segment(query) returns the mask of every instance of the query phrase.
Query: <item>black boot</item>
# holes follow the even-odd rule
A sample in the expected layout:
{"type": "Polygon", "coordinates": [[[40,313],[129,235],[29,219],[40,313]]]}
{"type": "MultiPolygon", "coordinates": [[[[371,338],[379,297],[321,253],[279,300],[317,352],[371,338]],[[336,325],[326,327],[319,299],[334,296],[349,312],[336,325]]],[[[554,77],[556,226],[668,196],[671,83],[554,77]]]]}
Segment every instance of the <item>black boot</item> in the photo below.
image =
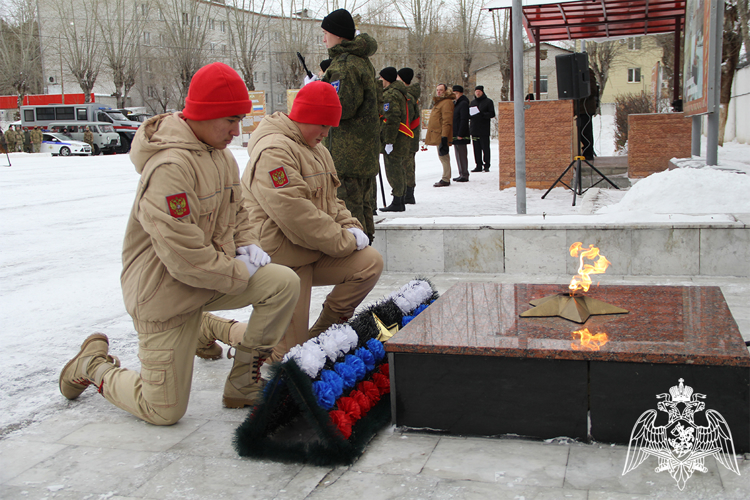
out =
{"type": "Polygon", "coordinates": [[[385,208],[381,208],[381,212],[405,212],[404,199],[403,195],[400,197],[394,196],[391,205],[385,208]]]}
{"type": "Polygon", "coordinates": [[[404,198],[404,204],[415,204],[414,191],[414,187],[406,187],[406,190],[404,198]]]}
{"type": "Polygon", "coordinates": [[[480,165],[475,168],[476,169],[471,170],[471,172],[482,172],[482,166],[480,165]]]}

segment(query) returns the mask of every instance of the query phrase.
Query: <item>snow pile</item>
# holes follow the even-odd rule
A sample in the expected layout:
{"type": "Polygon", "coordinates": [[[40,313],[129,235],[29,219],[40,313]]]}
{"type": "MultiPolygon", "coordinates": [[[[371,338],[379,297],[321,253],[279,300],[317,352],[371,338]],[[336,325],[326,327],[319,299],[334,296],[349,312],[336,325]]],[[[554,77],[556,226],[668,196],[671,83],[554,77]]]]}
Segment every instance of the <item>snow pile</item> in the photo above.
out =
{"type": "Polygon", "coordinates": [[[603,207],[597,210],[596,214],[611,214],[627,212],[637,212],[667,214],[671,213],[696,214],[750,213],[750,175],[706,168],[680,168],[653,174],[635,183],[618,203],[603,207]]]}

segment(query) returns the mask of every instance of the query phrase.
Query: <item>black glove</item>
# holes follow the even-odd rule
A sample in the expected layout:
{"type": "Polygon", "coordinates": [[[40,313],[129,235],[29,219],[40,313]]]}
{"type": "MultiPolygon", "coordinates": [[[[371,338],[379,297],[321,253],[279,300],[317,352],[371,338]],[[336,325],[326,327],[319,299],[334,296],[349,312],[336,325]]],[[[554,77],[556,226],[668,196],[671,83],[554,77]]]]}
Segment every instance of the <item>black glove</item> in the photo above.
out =
{"type": "Polygon", "coordinates": [[[448,141],[447,137],[442,137],[441,140],[441,144],[438,148],[438,152],[439,156],[444,156],[449,154],[449,150],[448,141]]]}

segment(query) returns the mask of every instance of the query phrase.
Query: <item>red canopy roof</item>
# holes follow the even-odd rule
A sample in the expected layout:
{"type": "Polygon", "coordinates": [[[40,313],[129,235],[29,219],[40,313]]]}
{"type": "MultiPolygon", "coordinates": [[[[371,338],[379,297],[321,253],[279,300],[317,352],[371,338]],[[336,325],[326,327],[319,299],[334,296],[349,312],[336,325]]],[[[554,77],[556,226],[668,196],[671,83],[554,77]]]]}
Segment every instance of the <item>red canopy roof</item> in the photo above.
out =
{"type": "MultiPolygon", "coordinates": [[[[537,42],[566,40],[616,38],[671,32],[675,32],[675,19],[684,17],[686,0],[602,0],[574,1],[550,4],[548,0],[525,0],[522,7],[524,24],[530,39],[537,42]],[[534,34],[539,30],[539,40],[534,34]]],[[[490,10],[510,8],[512,4],[511,0],[494,0],[483,7],[490,10]]]]}

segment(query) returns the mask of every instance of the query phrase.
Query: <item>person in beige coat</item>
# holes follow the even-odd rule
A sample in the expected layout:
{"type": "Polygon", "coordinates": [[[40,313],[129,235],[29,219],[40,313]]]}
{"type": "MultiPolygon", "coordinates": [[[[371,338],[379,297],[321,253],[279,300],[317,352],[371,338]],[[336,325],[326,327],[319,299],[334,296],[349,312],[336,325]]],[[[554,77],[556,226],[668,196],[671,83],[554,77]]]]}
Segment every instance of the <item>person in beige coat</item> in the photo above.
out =
{"type": "Polygon", "coordinates": [[[322,143],[331,129],[339,124],[342,109],[335,88],[329,83],[317,81],[305,85],[295,98],[289,115],[279,112],[266,116],[252,135],[248,146],[249,160],[241,180],[243,195],[251,226],[257,231],[261,247],[268,252],[273,262],[291,267],[300,276],[301,292],[292,320],[284,336],[274,350],[270,360],[278,362],[289,349],[325,331],[333,324],[345,322],[377,283],[383,268],[383,260],[379,252],[368,245],[369,240],[357,218],[352,215],[337,195],[340,182],[330,153],[322,143]],[[321,314],[312,328],[308,325],[312,286],[335,285],[325,300],[321,314]]]}
{"type": "Polygon", "coordinates": [[[438,146],[438,153],[443,169],[442,178],[434,184],[434,187],[442,187],[450,185],[451,175],[451,168],[449,152],[449,147],[452,143],[453,133],[453,118],[455,93],[447,89],[446,84],[438,84],[436,88],[436,94],[433,98],[433,107],[431,111],[425,141],[426,145],[438,146]]]}
{"type": "Polygon", "coordinates": [[[130,156],[141,177],[124,238],[121,282],[126,308],[133,320],[139,341],[140,373],[119,367],[119,361],[108,354],[108,338],[96,333],[85,340],[79,353],[62,370],[59,383],[63,396],[75,400],[91,383],[113,404],[154,425],[168,425],[177,422],[185,413],[189,399],[193,364],[204,311],[235,309],[254,306],[224,388],[223,405],[236,408],[255,404],[262,393],[258,370],[263,357],[268,356],[285,332],[299,295],[299,278],[289,268],[271,263],[268,255],[262,250],[242,202],[238,164],[226,147],[239,133],[241,118],[252,109],[244,82],[231,67],[217,62],[201,68],[191,80],[185,107],[181,113],[159,115],[144,123],[135,135],[130,156]]]}

